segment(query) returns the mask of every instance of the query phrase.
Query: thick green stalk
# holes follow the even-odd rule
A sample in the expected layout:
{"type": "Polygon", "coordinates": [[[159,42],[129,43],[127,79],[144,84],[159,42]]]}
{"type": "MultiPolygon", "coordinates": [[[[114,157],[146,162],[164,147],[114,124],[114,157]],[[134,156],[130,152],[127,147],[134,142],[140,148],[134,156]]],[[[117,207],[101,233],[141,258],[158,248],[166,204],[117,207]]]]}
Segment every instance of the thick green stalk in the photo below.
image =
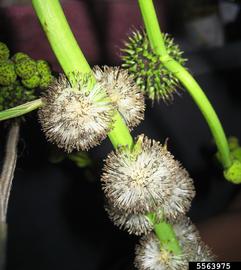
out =
{"type": "MultiPolygon", "coordinates": [[[[92,72],[80,49],[75,41],[68,24],[65,18],[58,0],[33,0],[33,5],[45,32],[46,32],[48,38],[53,50],[63,69],[71,81],[73,80],[73,71],[81,72],[92,72]],[[69,50],[73,47],[73,50],[69,50]],[[72,65],[68,64],[72,62],[72,65]],[[71,44],[73,41],[74,45],[71,44]]],[[[114,117],[115,122],[111,132],[108,135],[111,142],[116,149],[120,145],[127,145],[131,148],[133,145],[133,140],[128,128],[120,114],[116,113],[114,117]]],[[[179,244],[175,237],[173,230],[170,225],[163,222],[159,224],[161,225],[155,224],[155,232],[160,239],[170,251],[175,251],[177,255],[180,250],[179,244]]]]}
{"type": "MultiPolygon", "coordinates": [[[[53,50],[61,66],[65,73],[68,77],[71,82],[75,81],[75,77],[73,72],[87,73],[91,73],[92,71],[87,61],[79,47],[74,37],[67,21],[64,14],[61,6],[58,0],[33,0],[32,3],[37,15],[44,30],[47,36],[53,50]]],[[[114,118],[115,122],[112,131],[108,134],[109,138],[114,146],[115,147],[125,144],[132,148],[133,140],[128,129],[118,112],[117,111],[114,118]]],[[[92,80],[95,81],[94,75],[92,80]]]]}
{"type": "Polygon", "coordinates": [[[156,223],[156,215],[151,213],[147,215],[147,216],[151,223],[153,224],[155,233],[158,238],[160,242],[160,246],[161,248],[163,247],[171,252],[176,255],[180,255],[182,252],[181,248],[171,225],[166,222],[162,221],[161,221],[158,223],[156,223]]]}
{"type": "MultiPolygon", "coordinates": [[[[58,0],[33,0],[32,3],[40,21],[46,35],[58,60],[66,75],[69,76],[74,71],[79,71],[89,73],[91,69],[82,52],[81,52],[67,21],[60,4],[58,0]]],[[[72,78],[68,78],[71,80],[72,78]]]]}
{"type": "Polygon", "coordinates": [[[120,114],[118,113],[116,113],[114,117],[114,127],[108,134],[108,136],[112,144],[115,149],[119,146],[122,145],[128,145],[131,149],[133,145],[133,139],[129,131],[129,130],[120,114]],[[119,123],[118,125],[116,124],[119,123]]]}
{"type": "Polygon", "coordinates": [[[152,0],[139,0],[139,6],[141,11],[145,26],[149,26],[146,29],[152,48],[156,53],[160,55],[164,55],[166,54],[166,50],[163,38],[162,37],[162,33],[161,33],[158,21],[152,0]]]}
{"type": "Polygon", "coordinates": [[[165,48],[162,34],[159,25],[157,17],[153,3],[153,0],[138,0],[140,8],[142,14],[149,40],[155,53],[160,55],[160,59],[165,67],[175,75],[185,87],[192,97],[198,106],[207,122],[209,126],[217,146],[220,156],[221,161],[224,168],[229,168],[232,163],[229,149],[227,139],[221,124],[216,113],[208,99],[201,88],[189,72],[178,63],[174,60],[168,56],[165,48]]]}

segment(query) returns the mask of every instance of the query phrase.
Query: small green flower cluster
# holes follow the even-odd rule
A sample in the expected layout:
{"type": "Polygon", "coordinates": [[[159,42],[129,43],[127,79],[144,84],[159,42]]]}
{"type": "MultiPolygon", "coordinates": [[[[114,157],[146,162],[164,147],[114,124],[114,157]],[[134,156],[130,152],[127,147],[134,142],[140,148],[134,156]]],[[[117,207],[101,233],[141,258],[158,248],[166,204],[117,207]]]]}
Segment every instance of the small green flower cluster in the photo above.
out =
{"type": "Polygon", "coordinates": [[[19,52],[10,57],[10,52],[8,48],[5,43],[0,42],[0,110],[2,110],[10,108],[35,99],[37,95],[36,88],[43,89],[47,88],[53,79],[49,65],[46,61],[42,60],[35,60],[30,57],[25,53],[19,52]]]}

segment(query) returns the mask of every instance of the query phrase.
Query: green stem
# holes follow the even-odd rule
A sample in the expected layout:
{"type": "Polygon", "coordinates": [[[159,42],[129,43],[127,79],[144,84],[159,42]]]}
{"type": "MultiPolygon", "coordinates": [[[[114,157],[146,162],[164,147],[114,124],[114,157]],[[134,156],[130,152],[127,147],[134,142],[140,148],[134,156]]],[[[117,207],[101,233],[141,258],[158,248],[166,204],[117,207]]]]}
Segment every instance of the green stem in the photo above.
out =
{"type": "Polygon", "coordinates": [[[149,26],[146,29],[152,48],[156,53],[160,55],[164,55],[166,54],[166,50],[163,38],[162,37],[162,33],[161,33],[158,21],[152,0],[139,0],[139,6],[141,11],[145,26],[149,26]]]}
{"type": "Polygon", "coordinates": [[[186,69],[173,59],[168,57],[161,57],[160,59],[167,69],[175,74],[175,75],[180,81],[188,90],[190,94],[198,106],[207,122],[210,129],[214,138],[221,157],[221,160],[224,168],[229,168],[232,164],[228,142],[223,129],[220,121],[216,113],[207,97],[200,87],[196,81],[186,69]]]}
{"type": "Polygon", "coordinates": [[[150,42],[152,46],[155,53],[160,55],[160,59],[165,67],[175,75],[185,87],[196,103],[201,111],[209,126],[217,146],[219,152],[223,167],[226,168],[230,167],[232,163],[229,149],[227,139],[221,124],[216,113],[208,99],[199,85],[187,70],[174,60],[168,56],[165,48],[162,34],[159,25],[153,2],[152,0],[138,0],[140,8],[143,18],[148,36],[150,42]]]}
{"type": "MultiPolygon", "coordinates": [[[[69,80],[73,79],[72,75],[73,71],[81,72],[90,72],[91,70],[79,47],[78,47],[65,18],[64,19],[64,14],[58,0],[33,0],[33,5],[45,32],[46,32],[48,38],[53,50],[63,69],[69,76],[69,80]],[[68,63],[74,63],[71,65],[68,63]]],[[[111,142],[115,148],[121,145],[128,145],[131,149],[133,146],[133,139],[123,119],[117,111],[114,117],[115,122],[111,132],[108,135],[111,142]]],[[[170,251],[175,250],[172,246],[176,246],[176,250],[179,250],[179,244],[175,237],[175,235],[170,225],[166,225],[170,229],[165,229],[163,238],[168,247],[171,242],[170,251]]],[[[162,222],[162,225],[155,225],[155,229],[158,237],[161,236],[164,222],[162,222]]]]}
{"type": "Polygon", "coordinates": [[[87,73],[91,72],[91,69],[82,52],[81,52],[67,21],[62,8],[58,0],[33,0],[32,3],[35,10],[46,35],[59,62],[65,73],[71,81],[73,79],[72,75],[73,71],[87,73]]]}
{"type": "MultiPolygon", "coordinates": [[[[75,79],[73,72],[87,73],[91,73],[92,71],[87,61],[78,45],[76,40],[73,35],[66,19],[62,8],[58,0],[33,0],[32,3],[36,13],[45,32],[53,50],[61,66],[65,73],[68,77],[72,83],[75,79]]],[[[116,147],[123,144],[132,147],[133,141],[128,128],[121,117],[117,111],[114,118],[116,120],[113,127],[113,130],[110,132],[109,137],[115,148],[116,147]]],[[[92,80],[95,81],[94,75],[92,80]]]]}
{"type": "Polygon", "coordinates": [[[160,242],[160,247],[163,247],[171,252],[176,255],[178,255],[182,253],[182,252],[181,248],[177,239],[174,231],[171,225],[166,222],[162,221],[156,223],[156,215],[151,213],[147,215],[147,216],[151,223],[153,224],[155,233],[157,236],[160,242]]]}
{"type": "Polygon", "coordinates": [[[129,146],[131,149],[133,146],[133,139],[129,131],[129,130],[120,114],[118,113],[116,113],[114,117],[114,120],[115,124],[113,129],[109,132],[108,136],[114,148],[116,149],[118,146],[125,145],[129,146]],[[118,125],[115,123],[119,123],[118,125]]]}
{"type": "Polygon", "coordinates": [[[43,105],[43,101],[40,99],[39,99],[29,102],[26,103],[0,112],[0,121],[1,121],[17,117],[21,116],[30,112],[36,109],[37,109],[43,105]]]}

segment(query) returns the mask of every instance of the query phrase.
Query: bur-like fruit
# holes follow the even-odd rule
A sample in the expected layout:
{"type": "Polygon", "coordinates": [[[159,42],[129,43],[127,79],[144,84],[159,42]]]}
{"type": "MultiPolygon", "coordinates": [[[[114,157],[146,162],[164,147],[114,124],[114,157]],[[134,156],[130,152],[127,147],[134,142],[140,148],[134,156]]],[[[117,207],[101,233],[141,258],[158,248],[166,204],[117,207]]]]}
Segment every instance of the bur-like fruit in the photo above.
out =
{"type": "MultiPolygon", "coordinates": [[[[136,152],[124,147],[118,149],[110,153],[106,160],[101,180],[104,192],[110,203],[120,210],[132,214],[146,214],[150,212],[157,212],[161,209],[168,209],[168,214],[171,215],[179,211],[183,214],[190,204],[193,195],[192,191],[186,193],[186,189],[182,190],[182,184],[179,188],[177,193],[175,190],[178,180],[182,180],[183,170],[179,164],[165,147],[155,140],[151,140],[143,136],[139,136],[138,141],[140,144],[140,150],[136,152]],[[182,202],[183,206],[179,206],[182,202]],[[168,206],[166,201],[169,202],[168,206]]],[[[193,190],[192,182],[190,179],[190,189],[193,190]]]]}
{"type": "MultiPolygon", "coordinates": [[[[147,35],[144,31],[134,31],[125,43],[125,47],[122,50],[122,58],[123,62],[122,67],[128,69],[129,73],[133,75],[135,80],[137,84],[146,95],[152,100],[160,100],[169,101],[173,99],[173,94],[177,92],[180,87],[179,81],[171,72],[166,69],[160,60],[160,56],[156,54],[153,50],[149,41],[147,35]]],[[[182,53],[178,45],[175,44],[173,40],[168,34],[164,34],[163,36],[166,49],[167,53],[175,60],[181,64],[184,64],[186,60],[182,57],[182,53]]]]}
{"type": "Polygon", "coordinates": [[[154,233],[148,235],[141,238],[140,243],[136,248],[136,253],[135,264],[139,270],[188,270],[188,263],[192,261],[196,262],[203,261],[214,261],[215,257],[209,247],[202,242],[199,234],[197,230],[188,217],[183,217],[177,221],[173,225],[173,229],[180,246],[181,250],[180,254],[175,255],[170,251],[166,248],[165,244],[160,242],[154,233]]]}
{"type": "Polygon", "coordinates": [[[129,128],[131,129],[139,124],[144,118],[144,112],[145,108],[144,97],[140,89],[136,84],[133,78],[133,76],[129,75],[127,70],[122,69],[119,67],[112,67],[104,66],[104,68],[95,67],[94,71],[96,79],[107,92],[111,100],[116,106],[117,109],[122,116],[129,128]]]}
{"type": "Polygon", "coordinates": [[[91,87],[90,86],[90,76],[80,74],[76,74],[76,82],[74,88],[63,74],[59,79],[54,81],[46,92],[43,97],[44,106],[39,111],[39,117],[42,128],[48,140],[56,144],[59,148],[64,148],[68,153],[75,149],[78,150],[86,150],[100,143],[107,135],[111,128],[114,109],[112,103],[110,102],[104,89],[102,89],[98,83],[91,87]]]}
{"type": "Polygon", "coordinates": [[[142,237],[139,244],[136,248],[136,252],[135,265],[138,270],[188,270],[188,262],[185,258],[185,254],[176,255],[171,252],[163,245],[161,245],[158,239],[154,233],[152,233],[147,236],[142,237]]]}

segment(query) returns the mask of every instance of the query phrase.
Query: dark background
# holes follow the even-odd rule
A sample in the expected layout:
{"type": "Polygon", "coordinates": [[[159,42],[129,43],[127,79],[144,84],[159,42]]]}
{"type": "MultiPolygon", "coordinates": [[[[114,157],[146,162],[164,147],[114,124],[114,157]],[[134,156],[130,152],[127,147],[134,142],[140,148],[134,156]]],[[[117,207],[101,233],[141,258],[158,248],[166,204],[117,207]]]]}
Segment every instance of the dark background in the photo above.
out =
{"type": "MultiPolygon", "coordinates": [[[[31,113],[21,127],[18,161],[10,200],[8,216],[8,227],[9,231],[8,242],[7,269],[36,269],[70,269],[103,270],[134,269],[132,265],[135,245],[138,239],[114,227],[104,211],[104,200],[99,181],[104,158],[112,148],[109,141],[105,140],[102,144],[89,152],[95,164],[89,169],[80,169],[68,159],[57,165],[49,162],[51,148],[43,136],[35,113],[31,113]]],[[[180,90],[171,104],[147,102],[145,121],[133,131],[133,136],[143,133],[162,142],[169,138],[169,149],[190,173],[194,180],[197,191],[190,213],[191,218],[199,227],[204,240],[210,245],[221,260],[241,260],[241,200],[240,187],[227,182],[223,177],[221,168],[214,158],[215,148],[210,132],[200,112],[186,91],[180,90]]],[[[180,45],[188,59],[187,66],[203,88],[217,112],[228,136],[233,135],[241,139],[240,114],[241,53],[240,18],[239,1],[160,1],[155,1],[159,18],[163,31],[170,33],[180,45]]],[[[133,27],[141,27],[142,23],[136,0],[91,0],[87,1],[67,0],[62,2],[67,17],[79,43],[91,65],[99,64],[120,65],[120,48],[133,27]]],[[[56,72],[61,70],[56,60],[28,1],[0,1],[0,40],[7,43],[12,52],[22,51],[37,59],[43,58],[49,61],[56,72]]],[[[4,148],[5,128],[1,122],[1,152],[4,148]]]]}

